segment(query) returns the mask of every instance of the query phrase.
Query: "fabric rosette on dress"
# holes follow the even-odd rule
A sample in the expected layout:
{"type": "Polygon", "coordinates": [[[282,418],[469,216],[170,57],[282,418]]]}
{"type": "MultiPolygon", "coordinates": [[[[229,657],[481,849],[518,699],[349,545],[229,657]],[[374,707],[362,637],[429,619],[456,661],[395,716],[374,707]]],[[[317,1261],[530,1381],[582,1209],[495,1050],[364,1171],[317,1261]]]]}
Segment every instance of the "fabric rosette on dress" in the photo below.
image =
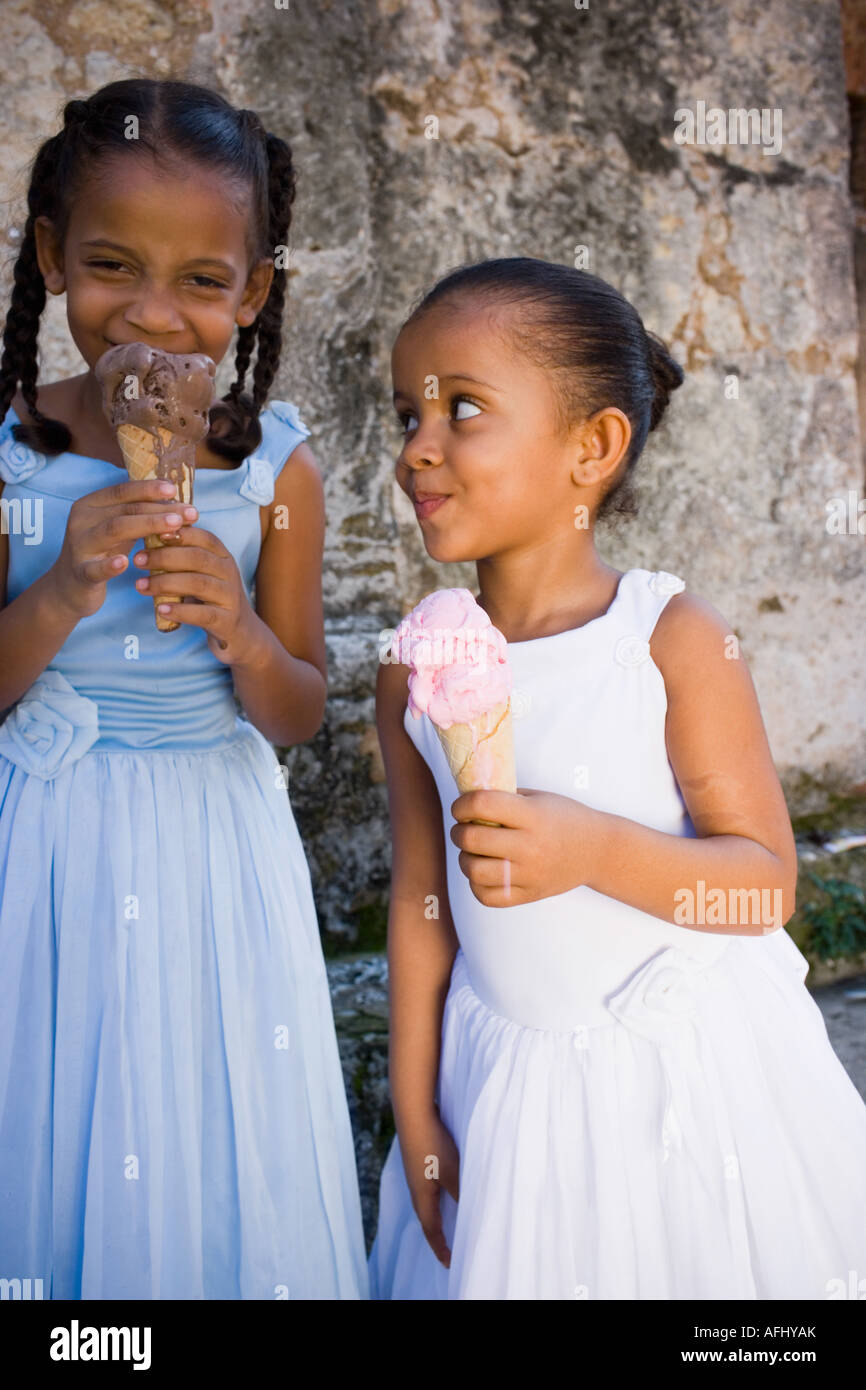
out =
{"type": "Polygon", "coordinates": [[[706,976],[707,962],[696,959],[677,947],[668,947],[654,956],[619,990],[608,1000],[607,1008],[627,1030],[656,1044],[665,1082],[665,1102],[660,1131],[664,1162],[668,1159],[672,1148],[682,1152],[683,1144],[682,1116],[688,1112],[688,1092],[683,1089],[685,1077],[684,1060],[691,1052],[684,1044],[698,1010],[699,997],[708,987],[706,976]]]}
{"type": "Polygon", "coordinates": [[[272,466],[266,459],[253,455],[246,460],[244,477],[238,488],[239,495],[261,506],[270,504],[274,497],[274,475],[272,466]]]}
{"type": "Polygon", "coordinates": [[[20,484],[44,467],[47,462],[47,456],[34,450],[29,446],[15,439],[12,433],[12,424],[7,420],[0,428],[0,479],[9,484],[20,484]]]}
{"type": "Polygon", "coordinates": [[[62,674],[48,668],[19,699],[0,728],[0,753],[28,773],[47,781],[53,779],[87,752],[99,737],[98,708],[95,702],[79,694],[62,674]]]}

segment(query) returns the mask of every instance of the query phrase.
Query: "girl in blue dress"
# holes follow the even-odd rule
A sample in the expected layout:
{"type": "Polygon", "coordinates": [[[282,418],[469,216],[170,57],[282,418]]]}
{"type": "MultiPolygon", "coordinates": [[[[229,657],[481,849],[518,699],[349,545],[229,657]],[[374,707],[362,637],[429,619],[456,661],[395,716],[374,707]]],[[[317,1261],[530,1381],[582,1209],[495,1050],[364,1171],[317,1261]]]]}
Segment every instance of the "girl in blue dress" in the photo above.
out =
{"type": "Polygon", "coordinates": [[[0,1277],[25,1280],[53,1299],[250,1299],[366,1297],[367,1279],[353,1145],[307,863],[274,750],[310,739],[320,726],[327,691],[321,591],[323,496],[320,475],[295,405],[277,400],[263,409],[280,357],[285,270],[274,268],[289,231],[295,182],[289,146],[216,94],[185,82],[120,81],[65,107],[64,127],[36,153],[0,368],[0,473],[4,522],[0,542],[0,1001],[0,1277]],[[197,449],[194,508],[179,508],[155,482],[130,482],[102,406],[93,366],[111,344],[139,341],[168,352],[202,352],[219,364],[237,326],[236,380],[211,412],[211,433],[197,449]],[[88,370],[70,379],[37,386],[37,335],[46,292],[66,295],[69,328],[88,370]],[[144,538],[155,533],[180,539],[158,555],[162,575],[150,576],[144,538]],[[168,593],[185,601],[168,605],[176,631],[157,631],[153,600],[168,593]]]}

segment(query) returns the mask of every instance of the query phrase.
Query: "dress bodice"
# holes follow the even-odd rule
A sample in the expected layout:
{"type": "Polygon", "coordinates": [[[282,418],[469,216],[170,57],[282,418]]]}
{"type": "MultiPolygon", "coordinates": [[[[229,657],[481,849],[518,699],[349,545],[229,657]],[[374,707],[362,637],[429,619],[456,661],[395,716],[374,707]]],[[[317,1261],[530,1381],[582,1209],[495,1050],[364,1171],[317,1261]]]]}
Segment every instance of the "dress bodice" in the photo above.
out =
{"type": "MultiPolygon", "coordinates": [[[[571,796],[596,809],[631,819],[671,835],[696,835],[665,749],[667,699],[662,674],[651,658],[649,640],[658,617],[671,595],[684,589],[684,581],[669,573],[638,568],[625,572],[608,612],[580,627],[545,637],[506,645],[513,677],[512,706],[517,786],[571,796]]],[[[437,735],[427,715],[415,719],[407,707],[403,726],[434,774],[442,807],[450,907],[473,989],[492,1010],[526,1027],[565,1029],[611,1021],[604,1002],[638,966],[659,949],[673,945],[701,962],[716,958],[727,948],[730,937],[671,924],[585,886],[532,903],[503,908],[486,907],[475,898],[458,862],[459,851],[450,838],[451,806],[459,794],[437,735]]]]}
{"type": "MultiPolygon", "coordinates": [[[[184,624],[169,634],[157,630],[152,596],[134,588],[139,572],[132,559],[145,545],[139,540],[130,552],[128,569],[108,581],[105,601],[97,612],[80,620],[49,664],[41,692],[50,704],[63,696],[85,725],[99,719],[94,749],[213,748],[231,736],[237,716],[231,671],[209,651],[205,630],[184,624]],[[79,701],[94,702],[94,711],[79,701]]],[[[4,483],[2,504],[9,545],[7,605],[51,568],[60,553],[71,506],[76,499],[117,482],[119,469],[108,461],[67,452],[50,458],[15,440],[11,430],[19,418],[11,407],[0,429],[0,476],[4,483]]],[[[194,503],[200,513],[195,525],[214,533],[234,556],[249,594],[255,576],[261,544],[260,507],[274,501],[274,482],[290,454],[310,433],[292,402],[275,401],[261,413],[262,443],[235,469],[199,468],[194,479],[194,503]]]]}

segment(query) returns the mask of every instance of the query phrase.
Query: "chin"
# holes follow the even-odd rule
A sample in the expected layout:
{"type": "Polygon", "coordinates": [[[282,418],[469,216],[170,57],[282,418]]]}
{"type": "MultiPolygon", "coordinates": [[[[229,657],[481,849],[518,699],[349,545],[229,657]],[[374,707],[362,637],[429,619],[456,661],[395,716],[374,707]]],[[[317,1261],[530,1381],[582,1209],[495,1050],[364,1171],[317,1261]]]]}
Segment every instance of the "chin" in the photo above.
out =
{"type": "Polygon", "coordinates": [[[454,538],[447,535],[439,536],[423,535],[425,548],[429,557],[439,563],[459,563],[474,560],[481,557],[481,548],[458,544],[454,538]]]}

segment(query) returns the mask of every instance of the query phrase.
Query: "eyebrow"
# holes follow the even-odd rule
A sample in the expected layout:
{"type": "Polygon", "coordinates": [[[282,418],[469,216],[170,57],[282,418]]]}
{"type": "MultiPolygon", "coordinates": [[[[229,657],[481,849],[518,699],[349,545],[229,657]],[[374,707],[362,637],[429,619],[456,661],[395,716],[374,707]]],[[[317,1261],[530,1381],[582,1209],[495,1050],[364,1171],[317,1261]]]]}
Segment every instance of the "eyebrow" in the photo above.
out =
{"type": "MultiPolygon", "coordinates": [[[[499,388],[494,387],[491,383],[487,383],[468,374],[459,372],[446,375],[438,379],[443,382],[456,381],[467,381],[487,388],[499,394],[503,394],[503,391],[499,388]]],[[[395,400],[400,396],[405,396],[409,398],[407,393],[396,388],[393,394],[393,400],[395,400]]]]}
{"type": "MultiPolygon", "coordinates": [[[[195,258],[185,262],[181,268],[191,268],[195,266],[204,266],[219,267],[229,274],[234,274],[234,267],[225,261],[215,257],[213,258],[195,258]]],[[[97,248],[109,248],[133,257],[136,253],[129,248],[108,239],[103,238],[81,243],[82,247],[97,248]]]]}

